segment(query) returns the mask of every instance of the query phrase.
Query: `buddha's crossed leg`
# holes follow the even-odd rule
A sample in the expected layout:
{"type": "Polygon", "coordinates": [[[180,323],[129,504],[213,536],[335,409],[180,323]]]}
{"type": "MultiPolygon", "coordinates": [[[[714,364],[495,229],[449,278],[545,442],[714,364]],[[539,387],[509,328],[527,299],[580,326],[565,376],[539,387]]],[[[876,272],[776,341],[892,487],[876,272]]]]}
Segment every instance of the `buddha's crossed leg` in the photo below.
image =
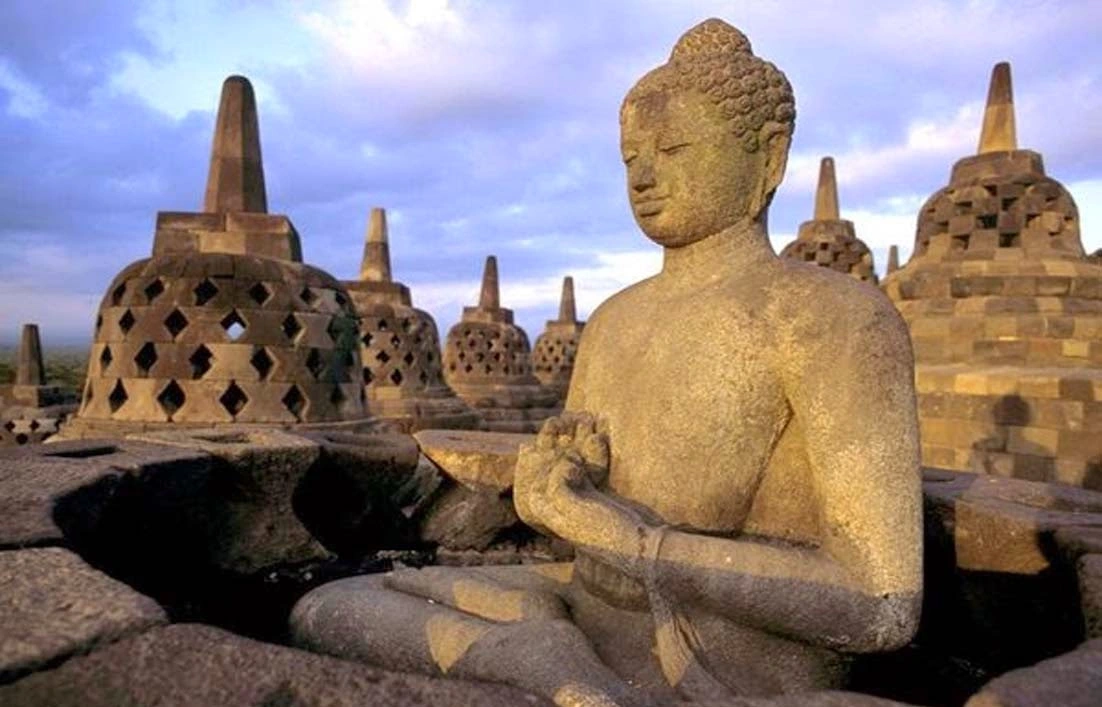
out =
{"type": "Polygon", "coordinates": [[[323,586],[301,598],[290,619],[296,643],[313,650],[356,659],[390,669],[508,683],[546,696],[559,705],[585,707],[638,704],[646,698],[631,690],[597,655],[582,631],[570,621],[570,611],[560,595],[569,580],[570,565],[462,568],[437,567],[346,579],[323,586]]]}

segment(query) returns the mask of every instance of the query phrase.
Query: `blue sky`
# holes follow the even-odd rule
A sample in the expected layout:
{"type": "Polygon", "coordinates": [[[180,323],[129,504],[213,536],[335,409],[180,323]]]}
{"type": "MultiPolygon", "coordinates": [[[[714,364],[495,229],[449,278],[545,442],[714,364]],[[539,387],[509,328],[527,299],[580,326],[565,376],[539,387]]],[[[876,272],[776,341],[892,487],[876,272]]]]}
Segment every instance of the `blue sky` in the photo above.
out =
{"type": "Polygon", "coordinates": [[[87,342],[101,294],[118,269],[150,252],[156,211],[197,209],[202,199],[213,120],[222,78],[241,72],[257,86],[270,211],[289,215],[302,235],[305,259],[344,279],[356,276],[370,207],[388,208],[395,277],[412,287],[415,304],[433,312],[443,333],[476,298],[484,255],[494,252],[500,261],[503,305],[513,307],[532,339],[556,311],[561,276],[573,273],[583,316],[611,293],[657,270],[661,255],[636,229],[628,209],[618,149],[617,107],[636,77],[664,60],[681,32],[709,15],[724,18],[748,34],[756,51],[787,73],[796,94],[797,126],[787,174],[769,221],[774,244],[780,249],[810,215],[819,157],[836,157],[843,218],[851,218],[882,269],[890,243],[910,254],[916,210],[928,195],[945,184],[952,161],[975,150],[990,68],[998,61],[1012,61],[1020,145],[1043,153],[1048,173],[1068,186],[1079,205],[1087,251],[1102,245],[1102,45],[1102,3],[1040,0],[938,2],[627,0],[535,2],[419,0],[70,2],[66,0],[5,0],[0,6],[0,244],[0,343],[15,340],[21,321],[39,321],[46,344],[87,342]]]}

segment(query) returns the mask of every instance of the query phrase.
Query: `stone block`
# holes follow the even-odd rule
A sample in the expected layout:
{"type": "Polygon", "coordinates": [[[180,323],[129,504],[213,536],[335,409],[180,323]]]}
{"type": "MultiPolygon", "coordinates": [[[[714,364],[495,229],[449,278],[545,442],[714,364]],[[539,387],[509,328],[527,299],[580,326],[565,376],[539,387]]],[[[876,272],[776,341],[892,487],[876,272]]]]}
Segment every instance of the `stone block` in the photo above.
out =
{"type": "Polygon", "coordinates": [[[94,569],[73,553],[61,548],[43,548],[0,552],[0,637],[0,683],[6,682],[39,668],[55,663],[75,654],[86,653],[95,647],[144,630],[167,621],[165,613],[157,603],[94,569]]]}
{"type": "Polygon", "coordinates": [[[519,523],[510,494],[503,496],[491,490],[484,489],[477,491],[458,484],[443,493],[429,508],[422,523],[420,537],[425,541],[438,544],[450,550],[485,550],[505,530],[519,523]]]}
{"type": "Polygon", "coordinates": [[[423,430],[413,434],[422,453],[431,460],[450,478],[474,491],[491,490],[500,493],[511,488],[516,460],[521,445],[534,440],[534,435],[496,432],[429,430],[423,430]]]}
{"type": "Polygon", "coordinates": [[[1102,693],[1102,639],[1094,639],[1083,644],[1073,651],[1028,667],[1015,670],[995,678],[967,702],[965,707],[1046,707],[1057,705],[1064,707],[1092,707],[1098,704],[1099,697],[1102,693]]]}
{"type": "Polygon", "coordinates": [[[154,629],[66,662],[58,668],[33,675],[11,685],[0,686],[0,703],[28,707],[112,707],[119,705],[181,705],[211,707],[273,707],[277,705],[324,705],[328,707],[446,705],[461,707],[512,707],[516,705],[548,705],[552,703],[507,686],[389,672],[358,663],[252,640],[210,626],[180,624],[154,629]]]}

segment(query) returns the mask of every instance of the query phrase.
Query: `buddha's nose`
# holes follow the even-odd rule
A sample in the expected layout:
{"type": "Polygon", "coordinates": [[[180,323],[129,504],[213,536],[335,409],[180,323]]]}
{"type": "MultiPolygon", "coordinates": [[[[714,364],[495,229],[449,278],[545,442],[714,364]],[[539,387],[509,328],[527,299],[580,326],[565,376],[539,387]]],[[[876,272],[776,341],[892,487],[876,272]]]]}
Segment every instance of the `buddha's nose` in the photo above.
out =
{"type": "Polygon", "coordinates": [[[634,162],[629,170],[629,181],[633,190],[637,192],[642,192],[654,187],[656,184],[653,163],[649,160],[639,157],[634,162]]]}

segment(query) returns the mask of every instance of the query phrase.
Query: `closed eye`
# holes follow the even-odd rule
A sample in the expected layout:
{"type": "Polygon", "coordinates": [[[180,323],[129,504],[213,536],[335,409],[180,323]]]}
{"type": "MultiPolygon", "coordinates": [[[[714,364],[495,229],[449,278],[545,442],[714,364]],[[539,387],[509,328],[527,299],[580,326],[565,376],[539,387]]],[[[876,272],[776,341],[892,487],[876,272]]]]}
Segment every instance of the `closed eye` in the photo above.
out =
{"type": "Polygon", "coordinates": [[[639,154],[635,152],[627,152],[629,153],[624,153],[622,157],[624,164],[630,164],[639,154]]]}
{"type": "Polygon", "coordinates": [[[691,142],[681,142],[677,143],[674,143],[660,147],[660,151],[667,154],[673,154],[691,145],[691,142]]]}

